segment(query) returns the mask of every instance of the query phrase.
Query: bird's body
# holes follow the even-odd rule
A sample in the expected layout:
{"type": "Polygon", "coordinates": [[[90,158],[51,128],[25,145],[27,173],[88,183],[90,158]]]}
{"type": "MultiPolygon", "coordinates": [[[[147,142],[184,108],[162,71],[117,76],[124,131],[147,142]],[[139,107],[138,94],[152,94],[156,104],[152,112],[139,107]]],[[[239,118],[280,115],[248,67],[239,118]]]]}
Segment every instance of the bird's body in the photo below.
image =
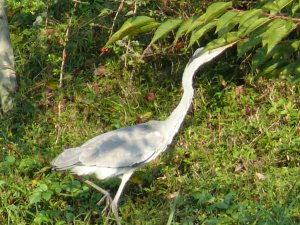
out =
{"type": "Polygon", "coordinates": [[[57,158],[52,163],[57,170],[62,170],[71,169],[71,171],[80,176],[84,175],[95,174],[98,179],[106,179],[111,177],[120,176],[128,170],[140,167],[158,156],[158,151],[157,150],[167,146],[166,142],[167,137],[164,133],[165,122],[161,121],[149,121],[149,122],[119,129],[102,134],[91,139],[79,147],[67,149],[57,158]]]}
{"type": "Polygon", "coordinates": [[[118,200],[127,181],[135,170],[155,159],[161,153],[166,150],[167,146],[171,143],[173,138],[178,131],[191,104],[194,92],[192,85],[193,76],[199,67],[212,59],[232,45],[228,45],[211,51],[201,48],[197,50],[187,65],[184,72],[182,81],[183,89],[183,95],[179,104],[167,119],[163,121],[150,121],[146,123],[139,124],[111,131],[97,136],[89,140],[79,147],[66,149],[56,158],[51,163],[55,170],[65,170],[69,169],[74,173],[80,176],[94,174],[99,180],[118,176],[122,178],[122,181],[111,205],[113,211],[118,219],[117,206],[118,200]]]}

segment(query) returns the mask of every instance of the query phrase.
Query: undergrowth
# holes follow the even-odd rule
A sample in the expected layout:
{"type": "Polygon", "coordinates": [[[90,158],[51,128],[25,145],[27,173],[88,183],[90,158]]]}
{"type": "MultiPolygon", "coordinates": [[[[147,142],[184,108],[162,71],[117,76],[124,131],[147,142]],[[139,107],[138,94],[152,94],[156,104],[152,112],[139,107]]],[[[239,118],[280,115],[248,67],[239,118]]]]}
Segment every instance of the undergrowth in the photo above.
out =
{"type": "MultiPolygon", "coordinates": [[[[67,19],[54,13],[56,9],[72,10],[69,4],[53,5],[53,21],[48,21],[54,29],[31,27],[25,25],[35,21],[30,14],[23,12],[25,19],[22,27],[12,26],[12,39],[14,44],[19,78],[19,92],[16,97],[16,108],[1,119],[0,134],[0,224],[110,224],[114,219],[112,215],[107,217],[100,213],[104,205],[95,205],[102,196],[90,187],[77,180],[69,173],[51,171],[50,161],[65,148],[77,146],[97,135],[117,128],[155,119],[164,120],[176,106],[181,96],[181,74],[190,55],[159,55],[144,59],[145,63],[136,60],[143,50],[142,42],[131,42],[132,51],[117,45],[110,53],[102,55],[99,49],[106,41],[100,34],[107,33],[107,28],[81,26],[90,20],[86,12],[98,13],[102,5],[97,0],[92,7],[82,6],[78,9],[68,45],[68,55],[62,89],[58,87],[60,61],[62,46],[60,41],[66,26],[60,22],[67,19]],[[61,112],[58,117],[58,104],[61,103],[61,112]]],[[[128,183],[121,200],[119,209],[123,224],[167,224],[168,220],[175,224],[300,224],[300,181],[299,176],[300,150],[300,88],[284,79],[269,79],[252,74],[228,52],[201,69],[194,79],[195,95],[192,106],[179,133],[168,150],[157,160],[136,172],[128,183]]],[[[98,181],[90,177],[98,184],[114,193],[118,189],[119,180],[98,181]]],[[[106,17],[92,22],[102,24],[108,23],[106,17]]],[[[12,17],[13,24],[21,20],[17,17],[12,17]]]]}
{"type": "MultiPolygon", "coordinates": [[[[270,81],[262,78],[254,80],[250,74],[237,84],[229,79],[225,80],[217,74],[211,78],[210,74],[215,72],[218,63],[214,63],[204,69],[209,71],[195,78],[196,95],[190,112],[186,119],[182,129],[167,153],[147,167],[139,170],[130,181],[121,200],[120,213],[125,224],[166,224],[177,195],[173,224],[297,224],[299,220],[299,131],[299,89],[283,80],[270,81]]],[[[73,81],[80,86],[66,85],[62,93],[67,96],[61,117],[57,122],[57,105],[49,106],[45,109],[34,106],[33,116],[26,118],[24,108],[18,108],[16,114],[12,114],[3,119],[1,129],[1,203],[0,220],[7,224],[63,224],[67,223],[82,224],[107,224],[109,220],[100,213],[103,206],[97,207],[96,203],[101,196],[89,187],[79,182],[68,173],[52,172],[48,163],[65,148],[79,145],[93,136],[119,127],[138,123],[142,119],[164,119],[175,106],[181,95],[180,86],[176,79],[164,73],[166,87],[162,88],[160,83],[154,80],[146,84],[142,74],[136,74],[135,79],[127,79],[128,74],[123,74],[120,80],[113,82],[114,74],[100,79],[95,78],[89,82],[73,81]],[[91,87],[96,84],[103,90],[96,91],[91,87]],[[61,126],[61,134],[56,133],[57,123],[61,126]],[[155,95],[154,99],[149,99],[149,93],[155,95]],[[107,89],[107,83],[112,83],[112,87],[107,89]]],[[[118,179],[99,183],[114,192],[118,185],[118,179]]],[[[143,73],[153,73],[149,70],[143,73]]]]}

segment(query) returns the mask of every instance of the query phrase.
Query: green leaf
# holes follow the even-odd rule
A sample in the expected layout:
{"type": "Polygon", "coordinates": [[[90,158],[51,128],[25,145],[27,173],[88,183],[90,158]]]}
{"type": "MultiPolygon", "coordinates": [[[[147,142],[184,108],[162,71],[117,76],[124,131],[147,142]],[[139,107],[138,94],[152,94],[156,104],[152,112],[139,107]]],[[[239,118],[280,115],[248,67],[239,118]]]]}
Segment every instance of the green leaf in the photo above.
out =
{"type": "Polygon", "coordinates": [[[180,37],[181,37],[186,33],[187,33],[188,30],[193,22],[193,20],[194,22],[196,18],[194,17],[190,17],[190,18],[186,20],[181,23],[179,28],[178,29],[176,33],[174,42],[176,43],[180,37]]]}
{"type": "Polygon", "coordinates": [[[220,18],[217,24],[216,30],[215,33],[219,32],[222,29],[227,26],[231,24],[233,19],[236,18],[239,13],[237,13],[239,12],[230,11],[226,12],[224,15],[223,14],[220,18]]]}
{"type": "Polygon", "coordinates": [[[241,16],[238,29],[239,29],[239,36],[243,37],[247,35],[245,34],[247,30],[251,26],[257,21],[262,11],[261,9],[256,9],[245,12],[242,16],[241,16]]]}
{"type": "Polygon", "coordinates": [[[200,207],[202,206],[211,200],[213,197],[209,192],[205,190],[205,191],[200,192],[202,193],[198,192],[197,191],[194,195],[193,193],[193,197],[196,201],[197,199],[197,206],[200,207]]]}
{"type": "Polygon", "coordinates": [[[265,4],[262,8],[263,10],[268,11],[269,11],[271,15],[273,15],[280,11],[280,8],[279,10],[278,5],[273,2],[269,2],[265,4]]]}
{"type": "Polygon", "coordinates": [[[276,3],[278,6],[280,10],[281,10],[287,6],[294,1],[292,0],[277,0],[276,3]]]}
{"type": "Polygon", "coordinates": [[[276,58],[288,58],[292,56],[295,53],[299,51],[300,43],[300,41],[290,40],[286,41],[284,41],[275,46],[273,50],[268,53],[270,55],[275,59],[276,58]]]}
{"type": "Polygon", "coordinates": [[[46,184],[42,183],[40,183],[37,188],[37,190],[41,191],[44,192],[42,191],[47,191],[48,190],[48,186],[46,184]]]}
{"type": "Polygon", "coordinates": [[[237,32],[229,32],[221,37],[213,40],[207,44],[207,48],[210,49],[212,49],[220,47],[226,45],[235,43],[240,40],[240,39],[237,34],[237,32]]]}
{"type": "Polygon", "coordinates": [[[108,15],[111,14],[113,11],[112,10],[108,8],[105,8],[101,10],[99,14],[100,17],[110,16],[108,15]]]}
{"type": "Polygon", "coordinates": [[[152,18],[145,16],[136,16],[138,17],[133,17],[124,22],[124,23],[120,29],[110,37],[110,38],[105,45],[106,46],[107,46],[121,39],[126,36],[131,32],[132,32],[138,28],[139,28],[146,25],[147,24],[155,22],[156,21],[152,18]]]}
{"type": "Polygon", "coordinates": [[[205,14],[202,15],[196,19],[192,21],[192,23],[190,25],[189,30],[188,28],[187,33],[189,33],[194,30],[198,27],[203,25],[205,21],[205,14]]]}
{"type": "Polygon", "coordinates": [[[211,205],[208,207],[207,207],[206,211],[209,212],[217,210],[227,210],[230,206],[230,205],[223,201],[222,201],[215,203],[211,205]]]}
{"type": "Polygon", "coordinates": [[[239,36],[245,36],[247,35],[256,29],[270,21],[270,19],[265,17],[261,17],[263,18],[259,18],[254,21],[247,27],[245,29],[239,30],[239,36]]]}
{"type": "Polygon", "coordinates": [[[252,69],[254,70],[256,69],[266,61],[267,59],[266,54],[267,56],[267,51],[266,47],[264,47],[257,49],[255,52],[255,53],[252,58],[252,69]]]}
{"type": "Polygon", "coordinates": [[[242,41],[241,41],[237,44],[237,48],[238,56],[239,57],[243,56],[245,53],[252,49],[256,46],[260,44],[262,39],[261,37],[254,37],[256,38],[245,39],[242,41]]]}
{"type": "Polygon", "coordinates": [[[41,192],[35,192],[30,196],[29,197],[29,204],[31,204],[38,203],[41,199],[41,192]]]}
{"type": "Polygon", "coordinates": [[[261,37],[262,38],[268,30],[270,28],[270,24],[272,23],[267,23],[266,25],[257,27],[257,28],[248,35],[250,39],[253,38],[257,37],[261,37]]]}
{"type": "Polygon", "coordinates": [[[276,0],[278,1],[269,2],[265,4],[262,8],[265,10],[271,11],[270,12],[270,14],[273,15],[279,13],[280,11],[294,1],[292,0],[276,0]]]}
{"type": "Polygon", "coordinates": [[[236,195],[236,193],[234,192],[229,192],[224,198],[224,202],[229,205],[233,202],[234,198],[236,195]]]}
{"type": "Polygon", "coordinates": [[[276,60],[283,60],[281,59],[289,60],[289,59],[294,53],[299,51],[300,43],[300,41],[287,41],[280,43],[273,48],[271,52],[267,52],[267,46],[257,49],[252,59],[252,67],[254,70],[261,66],[266,66],[264,65],[269,59],[276,60]]]}
{"type": "Polygon", "coordinates": [[[261,72],[259,74],[263,76],[264,75],[277,75],[280,73],[275,69],[280,68],[280,67],[285,66],[289,63],[287,59],[283,59],[277,60],[279,59],[274,59],[272,60],[271,60],[266,63],[260,68],[261,72]]]}
{"type": "Polygon", "coordinates": [[[261,70],[263,70],[267,68],[270,68],[268,71],[271,71],[271,68],[276,69],[277,67],[276,61],[278,61],[278,65],[282,65],[283,62],[287,62],[287,59],[271,59],[271,53],[267,54],[267,49],[266,47],[262,47],[262,48],[257,49],[255,53],[252,58],[252,69],[254,70],[258,68],[259,67],[261,67],[261,70]]]}
{"type": "Polygon", "coordinates": [[[205,25],[194,32],[193,33],[191,36],[189,44],[188,48],[189,47],[190,47],[205,34],[205,32],[209,31],[210,30],[216,26],[217,25],[217,21],[212,21],[214,22],[211,22],[205,25]]]}
{"type": "Polygon", "coordinates": [[[267,45],[268,47],[268,51],[266,52],[269,52],[285,37],[298,26],[292,22],[294,21],[288,20],[286,20],[278,19],[273,21],[269,29],[264,34],[262,42],[263,46],[267,45]]]}
{"type": "Polygon", "coordinates": [[[221,29],[218,33],[218,37],[220,37],[226,34],[227,33],[231,32],[236,26],[238,24],[239,20],[238,18],[233,18],[231,22],[232,23],[230,23],[226,26],[221,29]]]}
{"type": "Polygon", "coordinates": [[[300,49],[300,40],[295,40],[297,41],[293,41],[291,45],[292,48],[296,51],[300,49]]]}
{"type": "Polygon", "coordinates": [[[16,160],[14,156],[10,155],[9,155],[5,157],[5,162],[8,164],[14,164],[14,163],[16,160]]]}
{"type": "Polygon", "coordinates": [[[135,16],[137,17],[132,17],[125,21],[123,25],[122,26],[119,31],[126,30],[127,30],[133,27],[138,27],[145,26],[143,25],[156,21],[152,18],[147,16],[135,16]]]}
{"type": "Polygon", "coordinates": [[[295,61],[280,69],[279,70],[280,75],[289,75],[300,76],[300,61],[299,59],[295,61]]]}
{"type": "Polygon", "coordinates": [[[298,3],[294,3],[292,7],[292,15],[295,16],[295,14],[300,8],[300,2],[298,3]]]}
{"type": "Polygon", "coordinates": [[[150,23],[145,25],[141,27],[139,27],[135,29],[126,36],[128,36],[132,37],[139,34],[146,33],[158,27],[159,27],[160,23],[158,22],[150,22],[150,23]]]}
{"type": "Polygon", "coordinates": [[[49,190],[41,193],[43,194],[41,195],[44,200],[48,201],[51,197],[53,193],[53,192],[49,190]]]}
{"type": "Polygon", "coordinates": [[[218,2],[211,4],[207,9],[205,15],[205,22],[208,22],[213,20],[226,12],[227,9],[232,7],[232,2],[218,2]]]}
{"type": "MultiPolygon", "coordinates": [[[[265,56],[263,61],[261,57],[258,61],[260,64],[256,66],[258,66],[264,63],[264,62],[272,57],[274,58],[278,58],[282,57],[287,58],[291,57],[295,52],[299,51],[300,45],[300,41],[287,41],[279,44],[271,51],[267,54],[266,48],[261,48],[265,50],[263,50],[262,55],[265,56]]],[[[249,39],[245,39],[237,44],[238,56],[240,57],[248,51],[255,47],[256,46],[261,42],[262,38],[258,36],[249,39]]]]}
{"type": "MultiPolygon", "coordinates": [[[[249,35],[249,42],[248,39],[243,39],[244,41],[238,44],[238,55],[239,57],[246,53],[246,52],[250,50],[261,43],[263,38],[263,37],[269,28],[269,24],[266,26],[261,26],[256,29],[251,33],[249,35]]],[[[239,32],[238,33],[239,35],[239,32]]]]}
{"type": "Polygon", "coordinates": [[[246,25],[247,27],[250,19],[251,22],[254,18],[255,20],[260,13],[261,15],[262,10],[260,9],[255,9],[247,11],[241,16],[240,20],[240,24],[239,27],[240,27],[244,26],[245,22],[247,25],[246,25]]]}
{"type": "Polygon", "coordinates": [[[261,25],[265,22],[268,22],[264,20],[266,19],[260,19],[262,10],[260,9],[254,9],[245,13],[241,16],[240,23],[238,29],[239,35],[240,37],[244,37],[250,33],[261,25]]]}
{"type": "Polygon", "coordinates": [[[53,182],[55,181],[51,182],[51,189],[55,191],[56,193],[60,193],[62,191],[62,187],[60,183],[61,182],[53,182]]]}
{"type": "Polygon", "coordinates": [[[156,41],[164,36],[174,29],[178,27],[182,22],[182,20],[180,19],[170,19],[166,21],[159,26],[154,34],[154,35],[150,43],[151,44],[152,44],[156,41]]]}

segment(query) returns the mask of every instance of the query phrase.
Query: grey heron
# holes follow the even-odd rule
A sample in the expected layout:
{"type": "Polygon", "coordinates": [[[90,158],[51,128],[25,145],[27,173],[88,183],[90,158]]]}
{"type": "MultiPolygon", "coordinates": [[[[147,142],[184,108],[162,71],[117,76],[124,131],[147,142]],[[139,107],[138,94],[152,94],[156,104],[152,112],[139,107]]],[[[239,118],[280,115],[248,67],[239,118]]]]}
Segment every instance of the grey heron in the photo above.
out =
{"type": "Polygon", "coordinates": [[[152,161],[159,155],[166,150],[167,146],[171,143],[173,138],[178,131],[186,115],[191,104],[194,93],[192,84],[194,75],[199,67],[220,54],[232,44],[212,50],[208,50],[204,48],[198,48],[188,63],[184,71],[182,81],[183,95],[178,105],[167,119],[163,121],[152,121],[122,128],[101,134],[89,140],[82,145],[78,147],[66,149],[51,162],[54,169],[60,171],[69,169],[75,174],[81,176],[94,174],[100,180],[118,176],[122,179],[113,201],[108,192],[92,183],[88,183],[103,194],[116,218],[119,225],[120,223],[117,206],[121,194],[127,182],[130,178],[134,171],[152,161]]]}

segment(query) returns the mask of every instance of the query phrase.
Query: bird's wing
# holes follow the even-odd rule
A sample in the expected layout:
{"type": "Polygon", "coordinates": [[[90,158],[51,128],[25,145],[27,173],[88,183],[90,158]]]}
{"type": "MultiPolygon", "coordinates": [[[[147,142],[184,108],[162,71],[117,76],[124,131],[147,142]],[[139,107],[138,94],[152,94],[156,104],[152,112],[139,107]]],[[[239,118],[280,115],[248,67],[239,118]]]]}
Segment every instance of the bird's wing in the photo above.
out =
{"type": "Polygon", "coordinates": [[[81,150],[80,147],[74,147],[76,148],[72,148],[66,149],[51,162],[51,164],[55,170],[65,170],[71,168],[77,163],[78,163],[80,154],[81,154],[81,150]]]}
{"type": "Polygon", "coordinates": [[[133,166],[144,162],[164,146],[164,137],[157,127],[161,123],[157,121],[154,121],[123,128],[99,135],[91,139],[81,146],[81,153],[79,157],[79,162],[83,165],[91,166],[93,165],[101,167],[124,167],[133,166]]]}

